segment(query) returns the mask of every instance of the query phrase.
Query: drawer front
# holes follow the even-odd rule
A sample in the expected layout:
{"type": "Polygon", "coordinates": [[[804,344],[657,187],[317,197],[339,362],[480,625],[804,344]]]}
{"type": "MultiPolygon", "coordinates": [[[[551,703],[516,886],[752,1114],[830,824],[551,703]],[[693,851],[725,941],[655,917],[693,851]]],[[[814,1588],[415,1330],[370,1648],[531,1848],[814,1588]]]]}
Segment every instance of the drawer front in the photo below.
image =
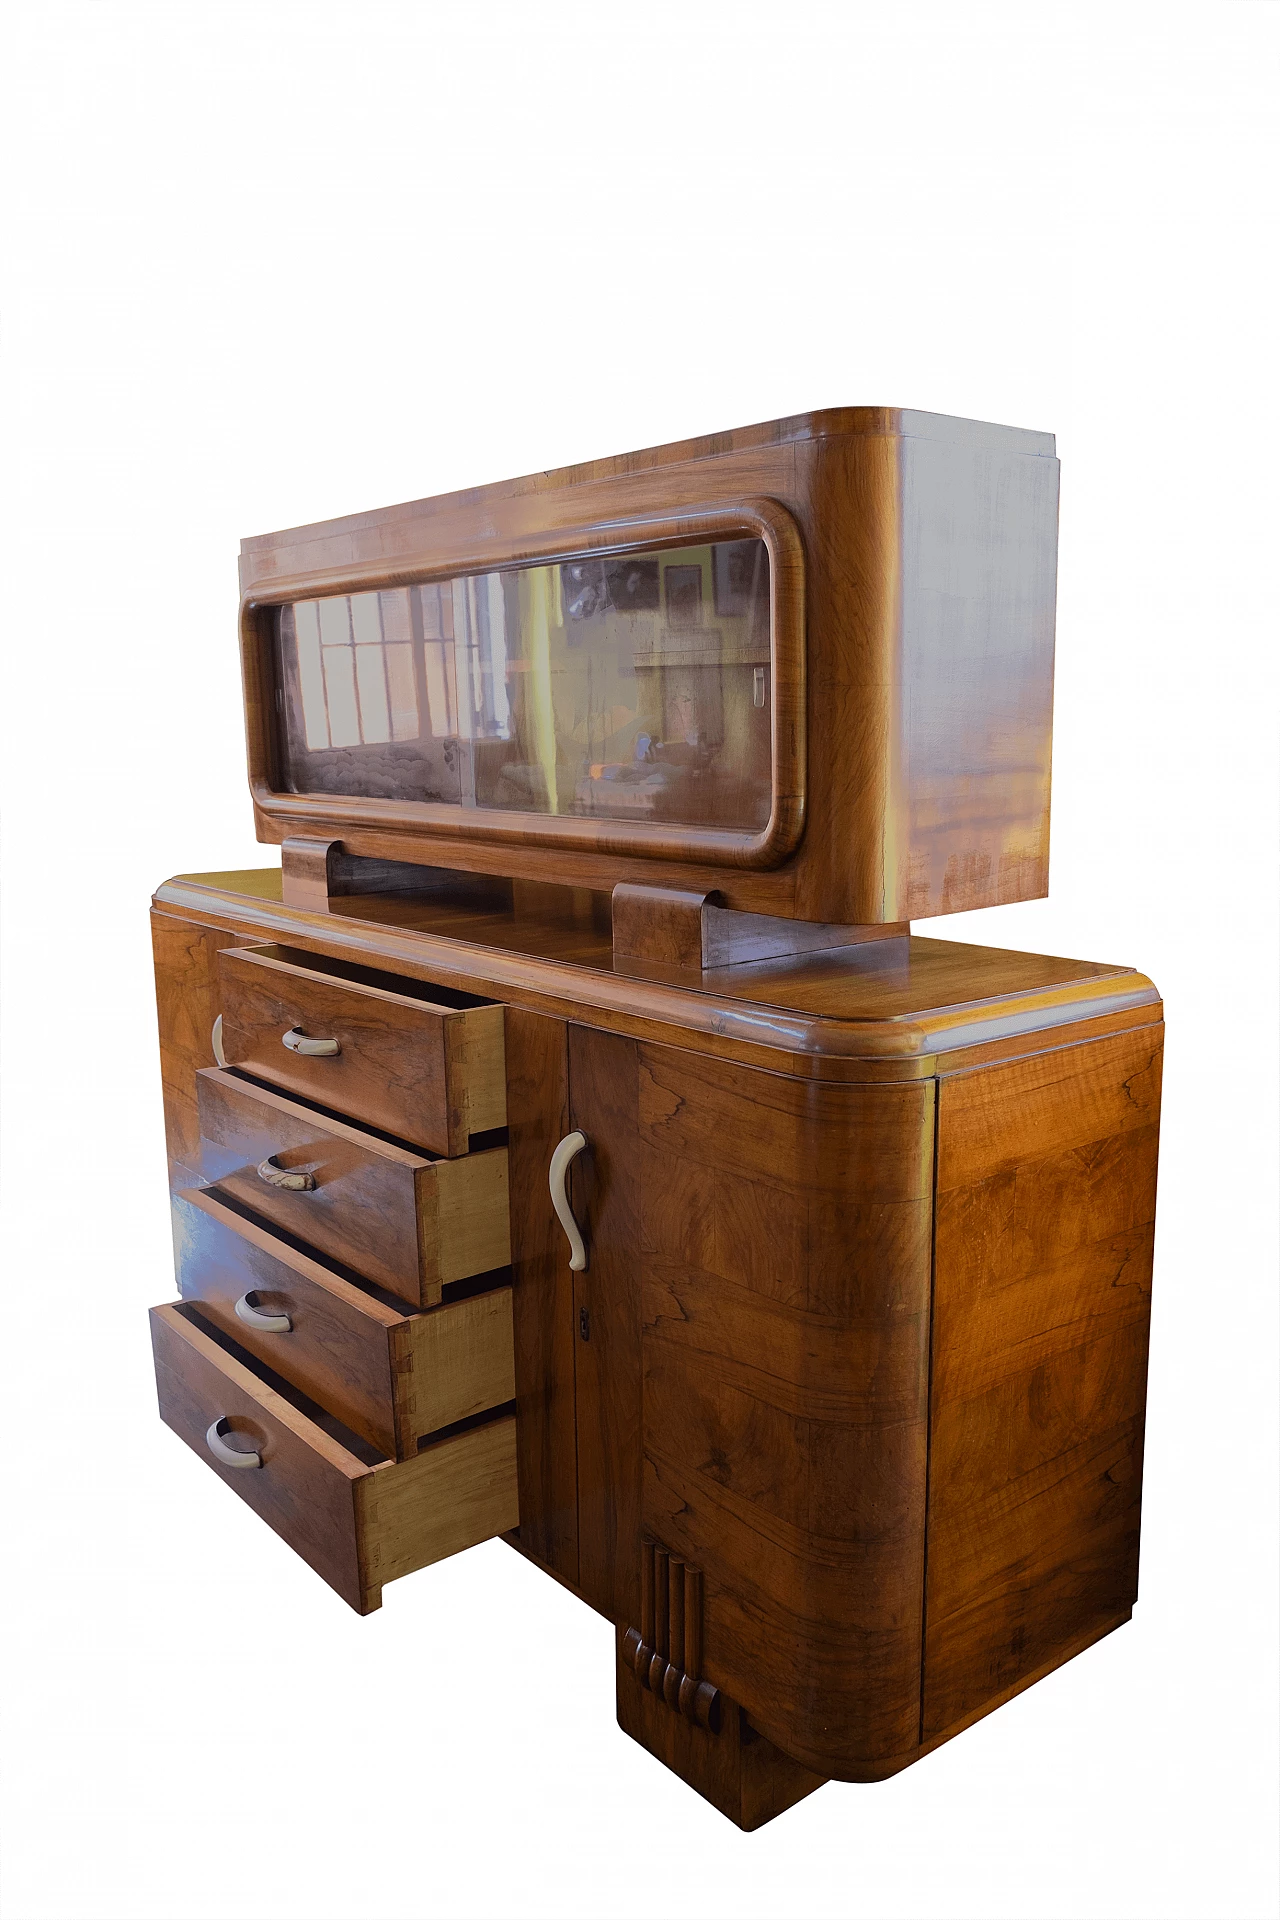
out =
{"type": "Polygon", "coordinates": [[[415,1307],[437,1304],[443,1284],[507,1266],[510,1259],[506,1148],[498,1148],[452,1160],[432,1160],[215,1068],[197,1075],[203,1173],[238,1202],[415,1307]],[[272,1183],[281,1173],[310,1177],[307,1190],[291,1190],[272,1183]]]}
{"type": "Polygon", "coordinates": [[[171,1308],[156,1308],[150,1315],[160,1416],[270,1526],[348,1602],[362,1612],[365,1589],[358,1552],[355,1485],[369,1469],[171,1308]],[[214,1455],[207,1436],[212,1423],[223,1420],[227,1445],[257,1451],[262,1464],[259,1468],[233,1469],[214,1455]]]}
{"type": "MultiPolygon", "coordinates": [[[[223,1054],[227,1062],[288,1091],[307,1097],[446,1157],[467,1153],[469,1136],[506,1125],[503,1008],[494,1004],[457,1009],[431,1000],[432,989],[403,980],[404,992],[370,983],[395,977],[344,978],[324,971],[324,961],[286,948],[228,950],[221,972],[223,1054]],[[306,1043],[330,1046],[317,1054],[306,1043]]],[[[345,970],[355,977],[366,971],[353,966],[345,970]]]]}
{"type": "Polygon", "coordinates": [[[507,1415],[429,1446],[408,1461],[370,1463],[354,1455],[208,1336],[181,1308],[158,1307],[150,1314],[160,1415],[215,1472],[357,1611],[365,1614],[380,1605],[382,1584],[518,1525],[514,1416],[507,1415]],[[256,1463],[240,1468],[224,1462],[214,1447],[256,1457],[256,1463]]]}
{"type": "Polygon", "coordinates": [[[215,1190],[198,1190],[176,1196],[173,1205],[175,1259],[179,1293],[226,1334],[384,1453],[405,1458],[424,1436],[515,1398],[510,1287],[420,1313],[400,1310],[368,1294],[224,1205],[215,1190]]]}

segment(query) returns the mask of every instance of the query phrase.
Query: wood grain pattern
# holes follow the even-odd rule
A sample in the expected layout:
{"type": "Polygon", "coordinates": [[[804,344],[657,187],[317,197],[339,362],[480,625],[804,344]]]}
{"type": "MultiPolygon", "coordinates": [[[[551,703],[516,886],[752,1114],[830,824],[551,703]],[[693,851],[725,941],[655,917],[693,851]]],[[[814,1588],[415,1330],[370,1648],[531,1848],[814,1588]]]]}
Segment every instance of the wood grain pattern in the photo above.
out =
{"type": "Polygon", "coordinates": [[[1057,472],[1051,437],[896,409],[837,409],[246,541],[242,549],[242,639],[251,783],[260,838],[339,837],[348,851],[592,887],[623,882],[721,894],[724,907],[836,925],[893,922],[1044,893],[1047,878],[1057,472]],[[764,836],[669,831],[657,825],[488,813],[440,806],[280,794],[271,787],[274,712],[269,607],[306,592],[359,590],[572,552],[616,551],[636,541],[705,537],[719,515],[724,530],[757,531],[770,542],[773,583],[775,822],[764,836]]]}
{"type": "Polygon", "coordinates": [[[589,1337],[576,1342],[579,1535],[579,1588],[586,1601],[624,1626],[639,1618],[641,1445],[639,1199],[635,1151],[637,1120],[637,1050],[631,1042],[575,1025],[569,1031],[570,1121],[587,1135],[589,1150],[573,1163],[571,1198],[588,1247],[589,1269],[574,1276],[575,1318],[586,1314],[589,1337]]]}
{"type": "Polygon", "coordinates": [[[178,1308],[153,1308],[151,1324],[161,1416],[213,1470],[359,1613],[378,1608],[383,1583],[500,1533],[517,1522],[514,1418],[508,1415],[436,1443],[404,1463],[362,1461],[216,1343],[178,1308]],[[245,1471],[223,1467],[208,1450],[206,1429],[219,1416],[262,1456],[261,1468],[245,1471]]]}
{"type": "Polygon", "coordinates": [[[434,1153],[450,1156],[466,1153],[470,1135],[506,1125],[501,1007],[458,1008],[431,1001],[417,983],[367,970],[368,978],[346,978],[326,968],[324,961],[287,948],[239,948],[220,961],[225,1060],[282,1089],[335,1108],[359,1122],[393,1133],[434,1153]],[[335,1039],[341,1051],[331,1056],[314,1056],[286,1048],[282,1035],[297,1030],[310,1037],[335,1039]]]}
{"type": "Polygon", "coordinates": [[[736,1703],[721,1696],[718,1730],[714,1734],[683,1714],[670,1711],[658,1697],[639,1683],[625,1644],[625,1630],[619,1627],[617,1657],[617,1715],[619,1727],[744,1831],[754,1831],[824,1784],[823,1778],[788,1758],[759,1733],[736,1703]]]}
{"type": "Polygon", "coordinates": [[[383,1452],[399,1459],[415,1452],[420,1438],[514,1397],[510,1288],[501,1288],[416,1315],[356,1286],[227,1206],[215,1189],[180,1193],[173,1201],[175,1257],[179,1293],[209,1321],[383,1452]],[[289,1318],[289,1332],[264,1332],[245,1322],[235,1308],[248,1294],[259,1311],[289,1318]]]}
{"type": "Polygon", "coordinates": [[[698,972],[702,970],[702,915],[707,896],[700,893],[619,883],[612,894],[612,950],[615,959],[638,959],[698,972]]]}
{"type": "Polygon", "coordinates": [[[997,1694],[1129,1614],[1136,1592],[1162,1035],[1158,1030],[1058,1050],[1034,1060],[944,1080],[940,1088],[927,1602],[922,1739],[939,1734],[997,1694]]]}
{"type": "Polygon", "coordinates": [[[575,1395],[575,1292],[563,1232],[551,1206],[547,1174],[554,1148],[570,1130],[567,1034],[566,1023],[510,1007],[506,1012],[507,1099],[518,1452],[521,1515],[519,1545],[574,1586],[578,1580],[578,1484],[575,1395]]]}
{"type": "Polygon", "coordinates": [[[694,987],[686,979],[614,974],[608,937],[586,926],[452,910],[437,897],[416,902],[400,894],[354,901],[352,912],[322,917],[296,912],[261,896],[261,877],[251,873],[237,886],[203,885],[198,875],[165,882],[155,896],[167,909],[256,938],[274,938],[339,959],[354,959],[568,1020],[577,1017],[632,1038],[666,1041],[674,1029],[695,1037],[698,1052],[802,1079],[852,1082],[930,1078],[935,1073],[1034,1053],[1063,1042],[1052,1030],[1090,1021],[1098,1032],[1151,1025],[1161,1017],[1160,996],[1151,981],[1134,969],[920,938],[705,973],[694,987]]]}
{"type": "Polygon", "coordinates": [[[325,837],[308,837],[304,835],[288,835],[282,843],[282,897],[286,904],[321,914],[328,911],[334,860],[341,848],[341,841],[325,837]]]}
{"type": "Polygon", "coordinates": [[[366,1611],[355,1518],[354,1485],[368,1467],[225,1352],[172,1307],[153,1308],[150,1318],[161,1419],[357,1611],[366,1611]],[[206,1429],[219,1415],[226,1416],[231,1432],[262,1453],[262,1469],[235,1472],[213,1459],[206,1442],[206,1429]]]}
{"type": "Polygon", "coordinates": [[[516,1527],[519,1521],[516,1463],[515,1417],[509,1414],[434,1442],[403,1463],[382,1462],[356,1484],[356,1515],[360,1529],[362,1573],[366,1594],[380,1596],[384,1584],[516,1527]]]}
{"type": "Polygon", "coordinates": [[[814,1775],[852,1778],[916,1744],[923,1572],[933,1119],[933,1087],[815,1088],[670,1049],[640,1049],[639,1101],[643,1332],[644,1526],[706,1574],[703,1671],[771,1741],[814,1775]]]}
{"type": "Polygon", "coordinates": [[[183,1184],[185,1171],[200,1164],[200,1138],[195,1079],[198,1070],[215,1065],[210,1036],[221,1007],[217,955],[242,937],[215,927],[196,925],[153,910],[151,917],[164,1113],[171,1186],[183,1184]]]}
{"type": "Polygon", "coordinates": [[[220,1069],[198,1074],[203,1173],[236,1201],[417,1307],[438,1304],[443,1284],[508,1265],[510,1254],[506,1149],[499,1148],[453,1160],[432,1160],[220,1069]],[[286,1170],[309,1170],[315,1190],[299,1194],[267,1185],[256,1170],[269,1157],[286,1170]]]}
{"type": "MultiPolygon", "coordinates": [[[[520,888],[520,902],[368,895],[322,917],[284,908],[266,889],[227,878],[173,890],[220,938],[272,934],[327,964],[380,968],[441,991],[504,1002],[514,1346],[511,1474],[520,1499],[517,1545],[647,1649],[645,1672],[619,1658],[619,1721],[739,1824],[754,1825],[826,1779],[877,1780],[907,1765],[1129,1617],[1136,1577],[1162,1031],[1155,989],[1129,970],[901,937],[700,973],[693,987],[661,960],[618,972],[598,897],[520,888]],[[570,1181],[591,1262],[575,1283],[546,1187],[551,1149],[576,1124],[592,1142],[570,1181]],[[695,1673],[724,1706],[718,1735],[689,1715],[695,1673]]],[[[262,1102],[233,1167],[254,1181],[253,1211],[277,1202],[252,1172],[258,1139],[292,1107],[298,1138],[267,1140],[289,1154],[361,1152],[465,1181],[490,1155],[434,1160],[231,1075],[186,1069],[206,1100],[262,1102]]],[[[363,1533],[342,1577],[364,1606],[381,1580],[453,1538],[450,1504],[433,1532],[413,1477],[369,1488],[384,1468],[364,1467],[349,1504],[392,1517],[363,1533]]],[[[370,1275],[370,1260],[465,1228],[478,1209],[439,1186],[403,1205],[348,1206],[346,1264],[370,1275]]],[[[481,1469],[482,1490],[461,1505],[493,1519],[509,1491],[500,1469],[481,1469]]],[[[446,1328],[445,1313],[404,1310],[403,1326],[446,1328]]],[[[302,1383],[349,1424],[335,1390],[302,1383]]],[[[199,1211],[221,1206],[216,1189],[188,1200],[199,1211]]],[[[304,1218],[313,1195],[279,1196],[304,1218]]],[[[328,1481],[316,1491],[317,1510],[333,1511],[328,1481]]]]}

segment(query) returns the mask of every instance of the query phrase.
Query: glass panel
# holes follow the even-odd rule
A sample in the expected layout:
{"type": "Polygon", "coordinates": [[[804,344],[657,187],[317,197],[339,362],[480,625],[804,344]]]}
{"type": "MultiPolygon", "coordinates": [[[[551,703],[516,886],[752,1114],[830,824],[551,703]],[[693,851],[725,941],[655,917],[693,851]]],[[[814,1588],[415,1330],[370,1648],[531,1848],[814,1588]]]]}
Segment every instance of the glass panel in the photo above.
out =
{"type": "Polygon", "coordinates": [[[307,601],[280,608],[278,632],[283,701],[281,744],[286,790],[451,803],[476,808],[760,831],[767,823],[771,788],[771,691],[768,553],[761,540],[740,540],[516,568],[410,587],[307,601]]]}

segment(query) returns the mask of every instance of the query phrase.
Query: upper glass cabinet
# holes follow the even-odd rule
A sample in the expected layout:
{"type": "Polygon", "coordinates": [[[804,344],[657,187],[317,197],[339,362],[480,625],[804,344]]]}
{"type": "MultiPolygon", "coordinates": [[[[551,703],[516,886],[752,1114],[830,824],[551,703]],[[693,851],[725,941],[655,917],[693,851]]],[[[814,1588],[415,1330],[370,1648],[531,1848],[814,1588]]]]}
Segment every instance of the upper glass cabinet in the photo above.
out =
{"type": "Polygon", "coordinates": [[[770,820],[773,776],[769,551],[762,539],[740,538],[520,567],[376,591],[295,600],[275,610],[279,768],[284,792],[456,805],[466,808],[760,833],[770,820]]]}

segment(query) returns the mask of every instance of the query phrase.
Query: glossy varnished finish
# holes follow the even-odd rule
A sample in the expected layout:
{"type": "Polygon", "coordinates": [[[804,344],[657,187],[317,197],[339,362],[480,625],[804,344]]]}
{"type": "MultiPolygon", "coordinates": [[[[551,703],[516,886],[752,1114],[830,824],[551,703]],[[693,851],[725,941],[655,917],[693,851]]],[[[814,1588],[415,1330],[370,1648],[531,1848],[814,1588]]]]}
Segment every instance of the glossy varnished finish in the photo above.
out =
{"type": "Polygon", "coordinates": [[[353,852],[598,887],[622,881],[721,894],[726,907],[834,924],[871,924],[1037,896],[1047,885],[1057,471],[1051,436],[893,409],[848,407],[246,541],[242,551],[244,666],[251,784],[262,838],[337,837],[353,852]],[[705,539],[712,525],[769,539],[774,589],[774,752],[780,778],[768,834],[634,833],[615,821],[493,814],[461,823],[454,808],[279,792],[275,780],[271,607],[301,595],[387,587],[567,553],[619,552],[651,541],[705,539]]]}
{"type": "Polygon", "coordinates": [[[325,963],[286,947],[242,948],[219,955],[225,1062],[283,1089],[337,1109],[353,1119],[404,1138],[438,1155],[465,1154],[470,1136],[506,1125],[502,1008],[498,1006],[453,1007],[407,991],[413,983],[369,969],[325,963]],[[333,1054],[311,1054],[285,1044],[285,1035],[332,1041],[333,1054]]]}
{"type": "Polygon", "coordinates": [[[370,1288],[357,1285],[232,1208],[215,1189],[202,1189],[174,1197],[175,1272],[181,1296],[222,1331],[384,1453],[401,1459],[415,1451],[421,1438],[515,1397],[510,1289],[504,1286],[418,1314],[370,1288]],[[287,1327],[265,1328],[238,1308],[247,1300],[257,1315],[287,1321],[287,1327]]]}
{"type": "Polygon", "coordinates": [[[211,1069],[197,1075],[203,1173],[233,1200],[417,1307],[437,1304],[444,1284],[507,1266],[510,1255],[506,1149],[496,1148],[450,1160],[428,1158],[384,1136],[362,1129],[226,1071],[211,1069]],[[271,1184],[262,1171],[271,1166],[311,1178],[310,1190],[293,1191],[271,1184]]]}
{"type": "Polygon", "coordinates": [[[637,1050],[633,1042],[575,1025],[569,1029],[570,1108],[572,1124],[586,1135],[589,1148],[574,1164],[570,1194],[587,1243],[589,1267],[574,1276],[580,1592],[613,1621],[628,1622],[639,1618],[641,1502],[641,1266],[639,1236],[639,1183],[636,1153],[639,1083],[637,1050]]]}
{"type": "Polygon", "coordinates": [[[591,921],[456,908],[435,894],[419,898],[399,893],[353,900],[323,916],[283,905],[277,872],[176,877],[157,891],[163,909],[255,939],[271,938],[341,959],[353,959],[566,1019],[587,1018],[596,1026],[662,1042],[675,1028],[701,1051],[799,1077],[852,1082],[916,1078],[1040,1050],[1053,1028],[1090,1022],[1090,1031],[1118,1031],[1160,1020],[1160,997],[1150,979],[1131,968],[911,936],[706,972],[691,981],[688,970],[629,962],[625,973],[615,969],[610,938],[591,921]]]}
{"type": "Polygon", "coordinates": [[[577,1441],[575,1409],[574,1277],[566,1266],[564,1234],[553,1210],[548,1189],[548,1171],[555,1146],[570,1132],[567,1030],[564,1021],[510,1007],[506,1011],[512,1276],[518,1445],[522,1516],[518,1545],[574,1586],[579,1578],[577,1441]]]}
{"type": "MultiPolygon", "coordinates": [[[[518,1547],[613,1622],[620,1637],[616,1703],[621,1726],[740,1826],[759,1825],[826,1780],[878,1780],[908,1765],[1127,1619],[1134,1597],[1159,1074],[1160,999],[1132,970],[906,937],[695,970],[689,941],[665,961],[616,955],[598,895],[539,892],[452,901],[446,889],[330,899],[325,913],[285,907],[268,881],[221,877],[163,888],[164,911],[197,915],[172,950],[179,971],[197,936],[264,941],[384,973],[503,1005],[512,1282],[518,1547]],[[589,1265],[575,1276],[546,1185],[551,1151],[572,1127],[588,1137],[569,1180],[589,1265]]],[[[447,1170],[485,1159],[484,1151],[438,1162],[294,1102],[301,1135],[281,1160],[314,1147],[322,1127],[341,1143],[447,1170]]],[[[413,1238],[394,1211],[359,1207],[365,1237],[339,1257],[363,1273],[413,1238]]],[[[222,1100],[266,1102],[272,1126],[291,1101],[232,1074],[203,1074],[222,1100]]],[[[195,1061],[178,1067],[178,1101],[194,1099],[195,1061]]],[[[674,902],[688,934],[707,909],[674,902]]],[[[279,1196],[305,1220],[312,1195],[279,1196]]],[[[303,1386],[337,1413],[333,1389],[303,1386]]],[[[240,1171],[256,1183],[246,1132],[240,1171]]]]}
{"type": "Polygon", "coordinates": [[[623,1730],[676,1773],[743,1831],[754,1831],[823,1785],[823,1778],[782,1753],[754,1727],[745,1713],[733,1700],[722,1700],[718,1726],[714,1732],[671,1710],[653,1692],[639,1685],[619,1632],[616,1715],[623,1730]]]}
{"type": "Polygon", "coordinates": [[[1026,1062],[943,1080],[940,1086],[927,1616],[922,1729],[925,1738],[942,1733],[987,1701],[1128,1616],[1136,1598],[1162,1048],[1162,1028],[1045,1053],[1026,1062]]]}
{"type": "Polygon", "coordinates": [[[705,1671],[774,1743],[816,1773],[852,1778],[915,1745],[918,1734],[926,1456],[930,1235],[934,1102],[932,1086],[813,1090],[803,1083],[722,1066],[673,1049],[643,1049],[639,1109],[644,1276],[644,1524],[654,1537],[706,1569],[705,1671]]]}
{"type": "Polygon", "coordinates": [[[909,921],[1047,891],[1058,475],[1051,436],[890,408],[835,409],[245,541],[240,625],[250,783],[259,838],[284,844],[279,872],[178,875],[153,901],[162,1072],[181,1303],[152,1315],[163,1417],[360,1612],[377,1605],[384,1581],[498,1533],[614,1625],[620,1726],[741,1828],[754,1829],[827,1781],[878,1781],[906,1767],[1130,1618],[1136,1593],[1162,1033],[1159,993],[1133,968],[911,936],[909,921]]]}
{"type": "Polygon", "coordinates": [[[213,926],[200,925],[153,911],[151,920],[166,1138],[172,1186],[189,1184],[200,1168],[200,1137],[195,1072],[215,1064],[211,1034],[221,1008],[217,959],[221,950],[236,943],[236,936],[213,926]]]}
{"type": "Polygon", "coordinates": [[[357,1611],[367,1613],[380,1605],[383,1584],[505,1530],[517,1522],[514,1417],[509,1414],[438,1441],[403,1463],[381,1460],[372,1451],[360,1455],[210,1337],[197,1320],[172,1307],[152,1310],[152,1332],[161,1418],[357,1611]],[[226,1424],[228,1445],[260,1453],[261,1467],[245,1470],[222,1466],[207,1446],[206,1429],[219,1418],[226,1424]]]}

